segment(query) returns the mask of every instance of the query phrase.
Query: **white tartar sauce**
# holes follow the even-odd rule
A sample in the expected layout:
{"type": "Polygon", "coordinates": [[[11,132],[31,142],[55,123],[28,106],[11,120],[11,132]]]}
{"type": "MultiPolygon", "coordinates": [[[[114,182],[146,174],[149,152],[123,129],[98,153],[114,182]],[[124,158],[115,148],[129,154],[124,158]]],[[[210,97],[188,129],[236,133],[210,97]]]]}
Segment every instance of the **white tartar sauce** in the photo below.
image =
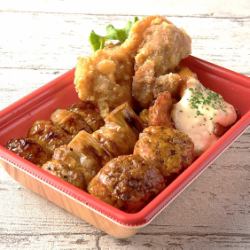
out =
{"type": "Polygon", "coordinates": [[[220,95],[206,88],[200,83],[198,79],[191,77],[187,82],[187,88],[184,90],[183,95],[180,101],[174,105],[171,115],[174,122],[177,129],[187,134],[192,140],[194,144],[194,149],[197,156],[199,155],[218,140],[218,138],[214,133],[215,124],[217,123],[225,127],[229,126],[235,122],[237,118],[236,112],[233,106],[225,101],[220,95]]]}

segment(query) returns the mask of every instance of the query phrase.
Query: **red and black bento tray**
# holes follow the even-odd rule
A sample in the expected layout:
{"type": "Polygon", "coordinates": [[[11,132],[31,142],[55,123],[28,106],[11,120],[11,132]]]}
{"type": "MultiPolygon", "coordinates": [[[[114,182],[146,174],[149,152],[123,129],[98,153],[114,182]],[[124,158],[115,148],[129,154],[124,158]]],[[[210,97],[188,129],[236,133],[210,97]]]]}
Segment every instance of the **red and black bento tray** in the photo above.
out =
{"type": "Polygon", "coordinates": [[[220,94],[239,111],[240,117],[238,121],[211,147],[205,152],[188,168],[182,173],[157,196],[140,211],[132,214],[124,212],[109,205],[99,200],[85,192],[58,178],[48,173],[4,148],[5,143],[12,138],[17,138],[25,135],[34,121],[42,119],[48,119],[51,113],[57,108],[67,107],[78,100],[73,83],[74,69],[59,77],[33,92],[29,95],[16,102],[0,112],[0,163],[8,173],[12,177],[23,185],[73,214],[111,235],[118,238],[125,238],[134,234],[141,228],[148,224],[182,191],[205,169],[250,125],[250,78],[197,58],[190,56],[182,62],[189,67],[197,74],[201,82],[206,86],[220,94]]]}

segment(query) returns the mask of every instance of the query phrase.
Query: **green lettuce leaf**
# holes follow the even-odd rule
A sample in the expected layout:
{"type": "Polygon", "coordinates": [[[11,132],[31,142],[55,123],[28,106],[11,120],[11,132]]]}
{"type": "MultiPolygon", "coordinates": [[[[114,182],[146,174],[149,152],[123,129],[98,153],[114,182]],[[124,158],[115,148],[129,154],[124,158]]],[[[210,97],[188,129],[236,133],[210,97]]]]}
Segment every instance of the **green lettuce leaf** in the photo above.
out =
{"type": "Polygon", "coordinates": [[[99,35],[92,30],[89,37],[89,41],[94,52],[100,49],[103,49],[107,41],[117,41],[121,43],[123,43],[128,37],[133,24],[139,20],[138,17],[135,17],[133,21],[128,21],[128,22],[124,28],[120,29],[116,28],[111,24],[107,25],[106,28],[106,35],[104,36],[99,35]]]}

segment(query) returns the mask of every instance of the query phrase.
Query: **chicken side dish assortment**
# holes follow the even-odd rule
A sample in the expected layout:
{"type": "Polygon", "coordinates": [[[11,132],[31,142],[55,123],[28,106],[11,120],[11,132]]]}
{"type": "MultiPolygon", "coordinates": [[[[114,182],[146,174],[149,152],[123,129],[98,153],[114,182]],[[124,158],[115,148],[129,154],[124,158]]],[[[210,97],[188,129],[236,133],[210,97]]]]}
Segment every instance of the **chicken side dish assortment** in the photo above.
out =
{"type": "Polygon", "coordinates": [[[122,29],[116,29],[112,24],[106,27],[107,35],[101,36],[92,31],[89,39],[94,51],[91,56],[79,58],[76,66],[74,84],[79,97],[79,102],[66,109],[58,109],[52,113],[49,120],[38,120],[30,128],[26,137],[10,140],[5,147],[41,168],[83,190],[103,201],[124,211],[132,213],[139,211],[167,186],[175,177],[191,165],[194,160],[218,140],[221,135],[236,121],[237,115],[233,106],[224,100],[221,95],[203,86],[194,72],[180,62],[191,53],[191,40],[187,33],[163,17],[157,16],[151,16],[138,20],[131,21],[122,29]]]}

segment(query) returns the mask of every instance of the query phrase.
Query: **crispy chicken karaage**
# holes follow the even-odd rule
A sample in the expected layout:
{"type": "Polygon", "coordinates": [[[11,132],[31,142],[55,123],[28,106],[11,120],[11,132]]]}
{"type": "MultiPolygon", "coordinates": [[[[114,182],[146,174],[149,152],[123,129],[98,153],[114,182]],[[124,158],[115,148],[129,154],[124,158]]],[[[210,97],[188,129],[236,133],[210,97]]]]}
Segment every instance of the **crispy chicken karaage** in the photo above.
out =
{"type": "MultiPolygon", "coordinates": [[[[75,84],[78,95],[81,100],[90,100],[97,103],[104,118],[112,109],[125,102],[131,102],[132,95],[141,107],[148,107],[152,100],[154,95],[152,86],[155,82],[157,77],[166,74],[169,70],[173,69],[179,64],[180,60],[189,55],[191,51],[191,40],[187,34],[162,17],[154,16],[149,16],[135,23],[131,30],[129,37],[123,44],[114,46],[109,46],[99,50],[89,57],[79,57],[75,74],[75,84]]],[[[162,77],[158,80],[159,84],[159,88],[170,91],[171,90],[175,91],[175,87],[163,87],[162,84],[170,85],[169,82],[178,81],[175,75],[166,77],[165,76],[164,83],[162,77]]]]}

